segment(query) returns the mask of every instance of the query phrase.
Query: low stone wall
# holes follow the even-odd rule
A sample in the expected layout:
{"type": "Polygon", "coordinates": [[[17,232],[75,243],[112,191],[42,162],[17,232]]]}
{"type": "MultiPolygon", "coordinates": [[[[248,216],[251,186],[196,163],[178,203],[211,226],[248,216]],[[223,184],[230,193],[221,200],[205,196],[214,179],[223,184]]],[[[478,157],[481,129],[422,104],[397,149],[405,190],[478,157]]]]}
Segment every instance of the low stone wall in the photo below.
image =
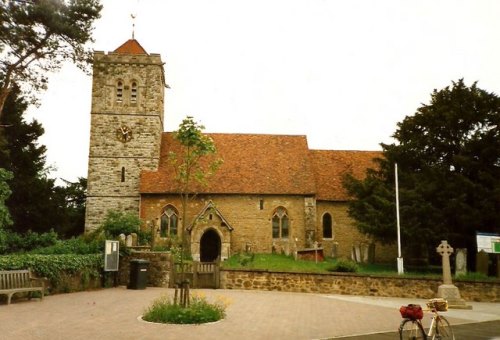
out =
{"type": "Polygon", "coordinates": [[[130,261],[133,259],[140,259],[149,261],[148,270],[148,278],[147,285],[155,287],[168,287],[170,278],[170,265],[171,267],[170,254],[167,252],[137,252],[133,251],[129,256],[124,257],[120,257],[119,270],[119,285],[128,285],[130,276],[130,261]]]}
{"type": "MultiPolygon", "coordinates": [[[[402,297],[427,299],[436,297],[437,288],[442,282],[438,280],[389,277],[382,277],[340,273],[330,274],[274,272],[252,270],[241,270],[223,269],[221,273],[221,289],[271,290],[293,292],[357,295],[368,296],[402,297]]],[[[500,302],[500,282],[457,282],[456,285],[459,289],[462,297],[467,301],[500,302]]]]}

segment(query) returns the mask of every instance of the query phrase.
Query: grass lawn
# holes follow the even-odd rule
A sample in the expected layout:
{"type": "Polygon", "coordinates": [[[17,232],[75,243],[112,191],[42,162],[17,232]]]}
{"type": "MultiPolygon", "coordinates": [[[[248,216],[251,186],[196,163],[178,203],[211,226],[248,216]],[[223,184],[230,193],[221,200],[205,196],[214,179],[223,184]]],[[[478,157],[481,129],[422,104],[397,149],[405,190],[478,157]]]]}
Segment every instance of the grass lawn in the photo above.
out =
{"type": "MultiPolygon", "coordinates": [[[[252,255],[244,254],[236,254],[224,262],[223,263],[223,268],[244,269],[251,269],[275,271],[301,272],[324,273],[330,272],[329,270],[340,260],[328,258],[321,262],[315,263],[315,261],[301,260],[295,260],[292,256],[288,256],[280,254],[256,254],[252,255]]],[[[378,273],[396,273],[395,265],[393,266],[385,264],[358,264],[358,273],[369,273],[373,274],[378,273]]]]}
{"type": "MultiPolygon", "coordinates": [[[[339,260],[326,257],[325,261],[316,263],[314,261],[296,260],[293,257],[279,254],[235,254],[227,260],[222,263],[222,268],[235,269],[251,269],[288,272],[329,273],[338,261],[346,261],[345,259],[339,260]]],[[[357,273],[363,275],[392,276],[398,276],[396,263],[392,264],[357,264],[357,273]]],[[[413,267],[407,267],[402,277],[427,278],[433,278],[438,279],[442,278],[441,268],[439,266],[413,267]]],[[[486,276],[476,273],[470,273],[455,280],[490,281],[499,281],[495,278],[486,276]]]]}

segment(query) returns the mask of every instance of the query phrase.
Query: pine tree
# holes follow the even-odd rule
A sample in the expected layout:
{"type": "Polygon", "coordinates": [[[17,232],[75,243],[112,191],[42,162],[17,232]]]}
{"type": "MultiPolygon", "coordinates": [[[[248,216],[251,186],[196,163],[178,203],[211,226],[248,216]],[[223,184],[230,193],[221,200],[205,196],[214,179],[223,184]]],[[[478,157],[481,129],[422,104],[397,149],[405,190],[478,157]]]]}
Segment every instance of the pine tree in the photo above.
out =
{"type": "Polygon", "coordinates": [[[1,120],[0,137],[0,167],[13,173],[13,177],[7,181],[12,193],[5,203],[10,213],[13,223],[10,227],[13,231],[20,232],[32,231],[43,232],[53,229],[63,236],[72,236],[83,232],[84,219],[86,179],[80,178],[77,183],[66,182],[66,186],[60,187],[55,185],[55,180],[47,177],[49,170],[46,166],[46,147],[37,143],[37,141],[44,131],[41,125],[35,120],[29,123],[24,120],[23,115],[28,105],[26,101],[21,97],[19,89],[14,86],[11,94],[6,101],[4,115],[1,120]]]}
{"type": "Polygon", "coordinates": [[[93,28],[93,23],[100,15],[101,6],[98,0],[74,0],[70,1],[56,0],[12,1],[0,1],[0,118],[2,115],[5,102],[15,83],[23,87],[23,95],[31,101],[37,99],[33,94],[47,87],[47,77],[50,72],[59,70],[64,62],[70,60],[83,70],[91,60],[91,51],[85,44],[92,41],[91,35],[93,28]]]}

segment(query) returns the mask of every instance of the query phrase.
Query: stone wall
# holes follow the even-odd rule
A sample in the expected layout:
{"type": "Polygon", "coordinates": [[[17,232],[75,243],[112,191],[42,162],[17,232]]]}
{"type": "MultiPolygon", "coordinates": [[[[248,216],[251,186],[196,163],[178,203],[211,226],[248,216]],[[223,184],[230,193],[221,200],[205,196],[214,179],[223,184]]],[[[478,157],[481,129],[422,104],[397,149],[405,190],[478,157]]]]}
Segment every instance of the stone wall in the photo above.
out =
{"type": "MultiPolygon", "coordinates": [[[[436,297],[437,288],[443,282],[433,279],[402,278],[396,277],[369,276],[347,273],[305,273],[271,272],[263,270],[246,270],[220,269],[220,289],[267,290],[329,294],[415,298],[427,299],[436,297]]],[[[170,254],[166,252],[134,252],[129,256],[120,258],[119,285],[128,285],[130,274],[130,260],[135,259],[143,259],[149,261],[148,272],[148,286],[161,287],[168,287],[170,278],[171,262],[170,254]]],[[[488,302],[500,302],[500,281],[492,282],[457,281],[453,283],[459,288],[461,296],[467,301],[488,302]]]]}
{"type": "MultiPolygon", "coordinates": [[[[339,294],[369,296],[378,296],[428,299],[436,297],[437,288],[442,282],[438,280],[389,277],[365,276],[339,273],[331,274],[314,274],[256,271],[230,270],[221,270],[221,288],[226,289],[269,290],[329,294],[339,294]]],[[[467,301],[490,302],[500,302],[500,282],[457,282],[456,285],[459,289],[462,297],[467,301]]]]}

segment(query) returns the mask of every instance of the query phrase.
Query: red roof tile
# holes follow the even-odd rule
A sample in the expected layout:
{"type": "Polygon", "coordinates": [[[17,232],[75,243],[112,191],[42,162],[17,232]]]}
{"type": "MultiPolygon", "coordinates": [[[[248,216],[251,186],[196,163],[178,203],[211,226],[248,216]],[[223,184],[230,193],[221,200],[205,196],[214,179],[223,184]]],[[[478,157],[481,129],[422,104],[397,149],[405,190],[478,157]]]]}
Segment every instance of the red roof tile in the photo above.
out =
{"type": "MultiPolygon", "coordinates": [[[[218,151],[217,157],[223,158],[224,162],[207,187],[194,189],[197,193],[252,194],[278,194],[301,195],[313,195],[316,191],[314,177],[310,163],[306,136],[267,135],[247,134],[206,134],[213,139],[218,151]]],[[[168,164],[168,152],[173,151],[178,153],[180,149],[179,143],[174,139],[172,133],[163,133],[161,150],[160,163],[158,171],[143,171],[141,175],[140,193],[170,193],[177,192],[172,166],[168,164]]]]}
{"type": "Polygon", "coordinates": [[[129,39],[124,43],[116,49],[115,48],[114,53],[125,54],[148,54],[138,41],[134,39],[129,39]]]}
{"type": "Polygon", "coordinates": [[[345,173],[350,173],[356,178],[361,179],[365,177],[365,172],[367,168],[375,168],[376,164],[372,159],[382,157],[382,152],[374,151],[344,151],[322,150],[310,150],[311,167],[314,172],[316,180],[317,194],[316,196],[317,200],[338,201],[345,201],[350,199],[342,184],[342,179],[345,173]]]}

